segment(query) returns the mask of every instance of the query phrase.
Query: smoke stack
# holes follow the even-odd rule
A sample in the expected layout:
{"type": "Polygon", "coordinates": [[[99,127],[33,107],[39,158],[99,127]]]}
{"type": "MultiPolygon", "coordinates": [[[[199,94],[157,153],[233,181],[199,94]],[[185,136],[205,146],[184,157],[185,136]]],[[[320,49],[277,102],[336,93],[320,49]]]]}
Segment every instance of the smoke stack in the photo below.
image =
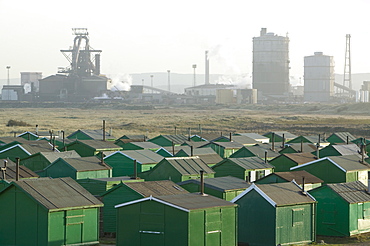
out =
{"type": "Polygon", "coordinates": [[[275,151],[275,133],[273,132],[271,137],[272,145],[272,151],[275,151]]]}
{"type": "Polygon", "coordinates": [[[205,51],[205,83],[206,85],[210,84],[209,79],[209,62],[208,51],[205,51]]]}
{"type": "Polygon", "coordinates": [[[134,163],[134,174],[132,179],[137,179],[137,161],[135,158],[134,163]]]}
{"type": "Polygon", "coordinates": [[[20,159],[19,157],[14,158],[16,159],[16,181],[19,181],[19,173],[20,159]]]}
{"type": "Polygon", "coordinates": [[[267,32],[267,28],[261,28],[260,35],[261,36],[265,35],[267,32]]]}
{"type": "Polygon", "coordinates": [[[200,170],[200,194],[203,195],[204,195],[204,170],[200,170]]]}
{"type": "Polygon", "coordinates": [[[265,152],[264,162],[267,163],[267,155],[268,151],[266,149],[265,152]]]}
{"type": "Polygon", "coordinates": [[[305,193],[305,178],[306,177],[302,176],[302,193],[305,193]]]}
{"type": "Polygon", "coordinates": [[[94,74],[96,75],[100,75],[100,54],[95,54],[95,67],[94,74]]]}
{"type": "Polygon", "coordinates": [[[230,142],[232,142],[232,133],[230,131],[229,136],[230,142]]]}
{"type": "Polygon", "coordinates": [[[173,157],[175,154],[175,146],[173,140],[172,142],[172,151],[173,157]]]}
{"type": "Polygon", "coordinates": [[[286,147],[285,146],[285,134],[282,134],[282,148],[286,147]]]}
{"type": "Polygon", "coordinates": [[[103,141],[106,141],[105,128],[106,130],[105,121],[105,120],[103,120],[103,141]]]}

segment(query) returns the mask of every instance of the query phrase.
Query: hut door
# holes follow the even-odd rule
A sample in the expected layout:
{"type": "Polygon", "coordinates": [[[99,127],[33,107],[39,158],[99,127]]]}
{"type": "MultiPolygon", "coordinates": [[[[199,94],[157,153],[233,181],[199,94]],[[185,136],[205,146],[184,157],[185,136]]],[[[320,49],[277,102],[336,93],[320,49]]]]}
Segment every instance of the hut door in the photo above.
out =
{"type": "Polygon", "coordinates": [[[69,210],[71,211],[66,211],[66,236],[65,240],[67,245],[70,244],[78,244],[83,242],[82,235],[83,225],[84,221],[84,217],[83,210],[69,210]]]}
{"type": "Polygon", "coordinates": [[[222,211],[219,210],[215,211],[206,211],[205,216],[205,230],[206,228],[205,234],[206,232],[205,239],[206,243],[204,244],[207,246],[214,246],[221,245],[221,230],[222,226],[221,221],[221,212],[222,211]]]}

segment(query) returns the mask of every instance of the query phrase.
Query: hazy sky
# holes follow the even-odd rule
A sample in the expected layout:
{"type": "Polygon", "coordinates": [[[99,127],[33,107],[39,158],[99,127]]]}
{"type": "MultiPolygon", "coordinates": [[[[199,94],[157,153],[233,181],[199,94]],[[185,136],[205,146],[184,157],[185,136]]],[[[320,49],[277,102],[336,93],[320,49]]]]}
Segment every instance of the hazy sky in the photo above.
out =
{"type": "Polygon", "coordinates": [[[283,36],[288,33],[290,44],[291,75],[299,77],[303,75],[303,57],[321,51],[328,55],[334,56],[336,73],[344,73],[344,63],[346,34],[351,34],[352,73],[363,73],[370,72],[370,66],[368,60],[370,56],[370,33],[368,29],[370,0],[278,0],[231,0],[227,1],[211,0],[189,0],[185,1],[169,0],[108,0],[104,1],[70,0],[57,1],[43,0],[0,0],[0,79],[5,79],[7,75],[6,66],[11,66],[10,78],[20,77],[20,72],[42,72],[44,77],[57,73],[57,67],[67,67],[69,63],[59,50],[69,48],[73,43],[72,27],[88,27],[91,47],[101,50],[101,72],[105,74],[123,74],[155,72],[193,73],[192,64],[197,64],[197,73],[204,73],[204,50],[210,50],[210,73],[232,74],[252,73],[252,38],[258,36],[261,28],[265,27],[268,31],[283,36]]]}

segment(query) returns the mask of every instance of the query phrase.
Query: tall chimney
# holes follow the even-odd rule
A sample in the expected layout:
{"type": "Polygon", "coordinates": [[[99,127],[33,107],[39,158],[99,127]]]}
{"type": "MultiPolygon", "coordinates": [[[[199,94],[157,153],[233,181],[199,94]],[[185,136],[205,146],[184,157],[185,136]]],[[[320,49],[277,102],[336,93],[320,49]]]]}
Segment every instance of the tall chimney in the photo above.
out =
{"type": "Polygon", "coordinates": [[[210,84],[209,79],[209,62],[208,51],[205,51],[205,83],[206,85],[210,84]]]}
{"type": "Polygon", "coordinates": [[[137,179],[137,161],[135,158],[134,163],[134,174],[132,179],[137,179]]]}
{"type": "Polygon", "coordinates": [[[200,170],[200,194],[203,195],[204,195],[204,170],[200,170]]]}
{"type": "Polygon", "coordinates": [[[103,141],[106,141],[105,128],[106,130],[105,121],[105,120],[103,120],[103,141]]]}
{"type": "Polygon", "coordinates": [[[96,75],[100,75],[100,54],[95,54],[95,67],[94,74],[96,75]]]}
{"type": "Polygon", "coordinates": [[[232,133],[230,131],[229,135],[230,143],[232,140],[232,133]]]}
{"type": "Polygon", "coordinates": [[[16,181],[19,181],[19,176],[20,174],[19,173],[20,159],[19,157],[14,158],[16,159],[16,181]]]}

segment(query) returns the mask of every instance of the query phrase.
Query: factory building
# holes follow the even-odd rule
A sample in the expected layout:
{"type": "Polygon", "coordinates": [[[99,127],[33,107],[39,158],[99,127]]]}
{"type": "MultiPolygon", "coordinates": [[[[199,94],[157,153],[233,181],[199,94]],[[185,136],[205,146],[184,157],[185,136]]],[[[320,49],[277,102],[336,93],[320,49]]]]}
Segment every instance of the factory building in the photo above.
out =
{"type": "Polygon", "coordinates": [[[70,49],[61,51],[70,63],[70,66],[66,68],[59,68],[58,74],[49,76],[39,81],[39,96],[41,100],[56,101],[85,101],[101,95],[107,91],[107,84],[108,78],[104,76],[100,75],[100,56],[101,50],[95,50],[90,47],[88,33],[86,28],[74,28],[73,31],[75,36],[74,41],[74,46],[70,49]]]}
{"type": "Polygon", "coordinates": [[[315,52],[313,56],[304,56],[304,100],[307,102],[328,102],[334,94],[334,60],[332,56],[328,56],[323,54],[323,52],[315,52]]]}
{"type": "Polygon", "coordinates": [[[290,38],[276,35],[273,33],[267,33],[267,28],[261,28],[260,37],[254,37],[253,40],[253,79],[252,77],[253,88],[257,89],[260,99],[260,95],[267,96],[288,96],[290,84],[289,81],[289,39],[290,38]]]}
{"type": "MultiPolygon", "coordinates": [[[[29,91],[36,92],[40,91],[39,90],[39,80],[43,79],[42,78],[42,73],[40,72],[21,72],[21,85],[26,88],[28,87],[29,91]]],[[[28,92],[27,90],[26,94],[28,92]]]]}

